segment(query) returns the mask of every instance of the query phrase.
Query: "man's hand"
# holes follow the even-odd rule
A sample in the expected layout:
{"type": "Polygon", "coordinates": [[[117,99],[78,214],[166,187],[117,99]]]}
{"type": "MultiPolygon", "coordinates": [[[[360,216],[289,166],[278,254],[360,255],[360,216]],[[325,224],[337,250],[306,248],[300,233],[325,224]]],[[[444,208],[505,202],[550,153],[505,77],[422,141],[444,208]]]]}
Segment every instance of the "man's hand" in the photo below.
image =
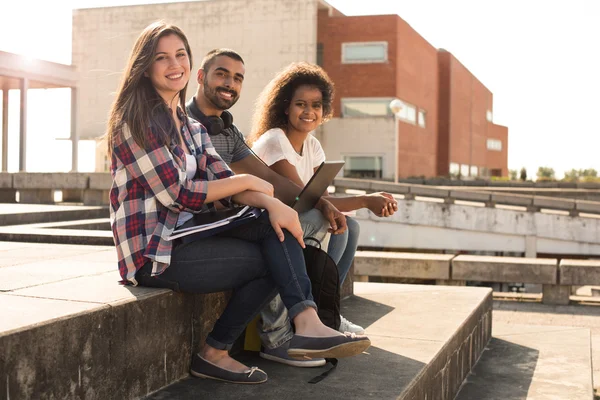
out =
{"type": "Polygon", "coordinates": [[[391,194],[384,192],[377,192],[365,196],[366,204],[367,208],[371,211],[378,216],[383,217],[387,217],[393,215],[398,209],[397,202],[391,194]]]}
{"type": "Polygon", "coordinates": [[[280,201],[272,197],[268,202],[267,208],[269,215],[270,222],[280,241],[283,242],[285,237],[282,229],[287,229],[296,239],[302,248],[306,248],[303,239],[303,233],[297,212],[280,201]]]}
{"type": "Polygon", "coordinates": [[[344,232],[347,228],[347,224],[345,215],[340,212],[333,204],[327,200],[323,198],[321,198],[315,207],[320,210],[323,216],[329,221],[330,225],[329,232],[333,234],[340,234],[344,232]]]}

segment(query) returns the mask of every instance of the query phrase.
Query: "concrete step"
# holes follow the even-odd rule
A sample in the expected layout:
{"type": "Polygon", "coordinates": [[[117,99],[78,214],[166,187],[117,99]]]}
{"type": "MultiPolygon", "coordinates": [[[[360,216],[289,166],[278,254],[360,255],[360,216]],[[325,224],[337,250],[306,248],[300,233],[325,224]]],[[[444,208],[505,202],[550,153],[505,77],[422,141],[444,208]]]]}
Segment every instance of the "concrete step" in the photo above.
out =
{"type": "MultiPolygon", "coordinates": [[[[8,399],[53,398],[86,399],[136,399],[152,393],[170,398],[231,398],[236,395],[249,396],[241,388],[204,380],[187,379],[162,391],[166,386],[187,378],[191,355],[200,345],[227,301],[228,293],[192,296],[173,293],[168,290],[120,286],[114,247],[0,242],[0,377],[0,393],[8,399]]],[[[348,360],[341,360],[337,370],[324,381],[307,389],[320,397],[324,393],[334,398],[364,398],[368,396],[419,400],[425,398],[452,399],[489,339],[491,328],[491,290],[478,288],[356,283],[357,295],[342,302],[343,314],[348,318],[367,327],[374,345],[365,354],[348,360]]],[[[272,393],[298,399],[307,390],[306,381],[319,373],[319,369],[303,370],[283,367],[264,362],[263,366],[271,375],[270,383],[252,388],[251,398],[274,398],[272,393]]]]}
{"type": "Polygon", "coordinates": [[[591,344],[590,330],[586,328],[558,326],[544,326],[498,323],[494,322],[492,339],[474,369],[465,382],[456,400],[494,400],[498,399],[545,400],[574,400],[593,399],[591,344]]]}
{"type": "Polygon", "coordinates": [[[325,368],[303,369],[283,366],[261,359],[255,354],[246,353],[240,357],[244,362],[261,367],[269,374],[269,382],[249,388],[244,385],[229,385],[209,380],[189,378],[168,387],[148,397],[153,400],[209,398],[213,400],[238,398],[251,399],[295,399],[318,398],[347,399],[453,399],[464,379],[488,342],[491,329],[491,290],[481,288],[365,283],[356,282],[354,286],[355,296],[342,303],[342,315],[366,328],[373,345],[363,354],[349,359],[342,359],[334,372],[324,380],[312,386],[306,382],[322,372],[325,368]]]}
{"type": "Polygon", "coordinates": [[[67,244],[71,244],[101,246],[109,246],[114,243],[109,221],[109,218],[96,218],[92,219],[85,219],[38,223],[31,223],[20,225],[0,226],[0,241],[67,244]]]}
{"type": "Polygon", "coordinates": [[[77,206],[55,205],[25,204],[16,204],[2,203],[0,206],[0,226],[50,222],[86,219],[99,218],[105,218],[110,214],[107,206],[77,206]]]}

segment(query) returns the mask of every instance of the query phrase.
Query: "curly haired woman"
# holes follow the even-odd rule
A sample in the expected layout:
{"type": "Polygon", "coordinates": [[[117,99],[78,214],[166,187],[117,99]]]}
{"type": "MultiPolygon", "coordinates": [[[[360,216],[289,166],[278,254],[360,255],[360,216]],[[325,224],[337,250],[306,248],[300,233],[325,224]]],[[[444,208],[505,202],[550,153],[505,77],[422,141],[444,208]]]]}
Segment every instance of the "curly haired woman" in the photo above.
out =
{"type": "MultiPolygon", "coordinates": [[[[334,94],[334,84],[323,69],[316,65],[302,62],[291,64],[283,70],[264,88],[258,99],[249,141],[257,155],[276,172],[303,186],[308,182],[318,166],[325,160],[325,155],[320,143],[311,133],[333,115],[332,103],[334,94]]],[[[347,229],[343,234],[332,235],[327,251],[338,266],[341,282],[343,282],[351,266],[358,244],[360,226],[353,218],[347,217],[347,229]]],[[[367,208],[379,216],[389,216],[397,212],[397,202],[390,194],[381,192],[362,196],[326,197],[337,209],[343,212],[353,211],[362,208],[367,208]]],[[[339,331],[363,334],[364,329],[342,317],[339,331]]]]}

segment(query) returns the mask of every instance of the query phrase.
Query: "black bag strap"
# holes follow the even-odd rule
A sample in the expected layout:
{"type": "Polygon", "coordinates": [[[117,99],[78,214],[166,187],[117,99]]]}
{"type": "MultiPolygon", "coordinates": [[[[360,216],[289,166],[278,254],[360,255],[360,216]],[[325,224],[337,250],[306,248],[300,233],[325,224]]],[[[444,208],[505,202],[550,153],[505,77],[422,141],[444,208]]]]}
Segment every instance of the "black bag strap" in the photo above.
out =
{"type": "Polygon", "coordinates": [[[317,239],[313,237],[307,237],[305,238],[304,239],[305,243],[309,240],[316,243],[316,247],[320,249],[321,249],[321,242],[317,239]]]}
{"type": "Polygon", "coordinates": [[[308,381],[308,383],[312,384],[316,384],[324,379],[337,367],[338,363],[338,359],[334,358],[328,358],[326,359],[327,363],[331,365],[330,368],[321,374],[315,377],[308,381]]]}

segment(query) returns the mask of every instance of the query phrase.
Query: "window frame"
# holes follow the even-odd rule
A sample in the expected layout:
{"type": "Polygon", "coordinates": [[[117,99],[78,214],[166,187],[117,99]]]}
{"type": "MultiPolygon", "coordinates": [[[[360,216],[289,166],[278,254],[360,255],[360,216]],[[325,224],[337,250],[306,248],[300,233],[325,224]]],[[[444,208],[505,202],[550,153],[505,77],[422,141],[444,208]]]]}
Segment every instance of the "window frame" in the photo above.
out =
{"type": "Polygon", "coordinates": [[[342,43],[341,56],[341,64],[366,64],[387,63],[389,59],[388,56],[388,41],[369,41],[367,42],[346,42],[342,43]],[[385,54],[383,59],[377,59],[351,60],[347,60],[346,57],[348,49],[354,46],[358,46],[360,45],[382,45],[384,48],[385,54]]]}

